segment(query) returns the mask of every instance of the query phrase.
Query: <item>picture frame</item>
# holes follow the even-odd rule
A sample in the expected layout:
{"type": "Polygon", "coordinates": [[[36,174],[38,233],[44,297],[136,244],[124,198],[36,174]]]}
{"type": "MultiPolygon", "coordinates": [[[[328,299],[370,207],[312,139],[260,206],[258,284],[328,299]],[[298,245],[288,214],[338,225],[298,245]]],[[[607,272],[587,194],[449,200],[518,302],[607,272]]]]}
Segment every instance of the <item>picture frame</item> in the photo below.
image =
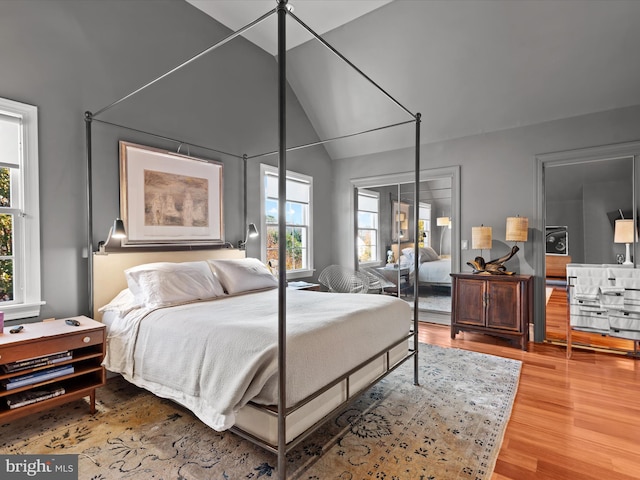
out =
{"type": "Polygon", "coordinates": [[[409,203],[399,202],[395,200],[393,201],[392,218],[392,241],[395,242],[399,240],[407,240],[409,233],[409,203]]]}
{"type": "Polygon", "coordinates": [[[546,254],[553,255],[561,255],[565,256],[568,255],[568,226],[545,226],[545,236],[546,254]]]}
{"type": "Polygon", "coordinates": [[[122,241],[122,246],[190,245],[211,245],[224,244],[223,213],[223,163],[124,141],[119,141],[120,177],[120,208],[127,235],[122,241]]]}

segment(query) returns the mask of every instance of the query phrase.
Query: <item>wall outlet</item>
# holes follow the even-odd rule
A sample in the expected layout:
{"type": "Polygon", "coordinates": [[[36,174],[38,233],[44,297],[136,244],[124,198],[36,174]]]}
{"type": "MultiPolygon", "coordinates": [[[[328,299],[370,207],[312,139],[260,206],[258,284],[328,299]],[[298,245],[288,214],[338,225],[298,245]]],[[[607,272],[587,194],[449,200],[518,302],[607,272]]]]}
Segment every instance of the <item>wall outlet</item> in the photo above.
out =
{"type": "Polygon", "coordinates": [[[461,250],[468,250],[468,240],[462,240],[461,243],[461,250]]]}

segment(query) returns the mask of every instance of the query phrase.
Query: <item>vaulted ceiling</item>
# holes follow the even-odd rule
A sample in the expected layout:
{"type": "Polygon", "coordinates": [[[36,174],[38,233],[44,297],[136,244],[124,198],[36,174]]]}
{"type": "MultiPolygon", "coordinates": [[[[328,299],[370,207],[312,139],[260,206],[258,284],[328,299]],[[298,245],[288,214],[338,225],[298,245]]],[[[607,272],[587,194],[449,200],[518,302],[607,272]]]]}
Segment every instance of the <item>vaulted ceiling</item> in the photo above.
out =
{"type": "MultiPolygon", "coordinates": [[[[295,14],[370,78],[412,112],[422,114],[421,143],[434,142],[640,104],[640,63],[637,59],[640,48],[640,0],[452,0],[338,1],[291,0],[295,14]]],[[[411,119],[408,115],[318,42],[303,39],[289,44],[287,63],[289,81],[320,138],[331,138],[411,119]]],[[[413,128],[397,127],[379,132],[329,144],[326,150],[335,159],[411,146],[414,142],[413,128]]],[[[275,7],[275,0],[234,1],[188,0],[194,5],[234,31],[275,7]]],[[[273,54],[275,31],[275,16],[247,38],[273,54]],[[265,44],[263,33],[273,42],[265,44]]]]}

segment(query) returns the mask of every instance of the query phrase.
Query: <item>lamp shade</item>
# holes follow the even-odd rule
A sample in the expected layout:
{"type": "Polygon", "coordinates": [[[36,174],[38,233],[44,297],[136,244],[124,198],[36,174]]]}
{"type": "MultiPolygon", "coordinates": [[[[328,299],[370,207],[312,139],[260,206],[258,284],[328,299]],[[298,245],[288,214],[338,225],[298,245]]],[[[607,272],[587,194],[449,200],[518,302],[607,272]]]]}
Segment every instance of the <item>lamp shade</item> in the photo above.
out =
{"type": "Polygon", "coordinates": [[[118,239],[122,239],[126,237],[126,232],[123,221],[119,218],[117,218],[114,222],[112,229],[111,237],[114,238],[118,239]]]}
{"type": "Polygon", "coordinates": [[[631,219],[619,219],[615,221],[614,243],[635,243],[634,226],[634,221],[631,219]]]}
{"type": "Polygon", "coordinates": [[[258,236],[259,234],[256,226],[254,223],[250,223],[248,226],[247,233],[247,238],[254,237],[258,236]]]}
{"type": "Polygon", "coordinates": [[[437,217],[436,221],[436,225],[439,226],[448,226],[450,225],[450,221],[449,217],[437,217]]]}
{"type": "Polygon", "coordinates": [[[528,218],[516,216],[517,217],[508,217],[506,221],[506,241],[521,242],[526,242],[528,238],[528,218]]]}
{"type": "Polygon", "coordinates": [[[478,226],[480,227],[472,227],[472,249],[492,249],[492,227],[478,226]]]}

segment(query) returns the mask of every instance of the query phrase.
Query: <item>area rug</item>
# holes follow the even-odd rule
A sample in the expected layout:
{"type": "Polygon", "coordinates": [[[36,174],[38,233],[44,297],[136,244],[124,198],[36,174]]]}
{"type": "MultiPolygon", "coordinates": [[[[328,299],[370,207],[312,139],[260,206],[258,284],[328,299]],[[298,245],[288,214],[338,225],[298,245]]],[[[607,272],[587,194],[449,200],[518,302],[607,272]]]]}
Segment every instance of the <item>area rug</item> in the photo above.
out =
{"type": "Polygon", "coordinates": [[[449,294],[447,295],[438,295],[418,296],[418,306],[420,310],[427,311],[431,311],[451,313],[451,295],[449,294]]]}
{"type": "MultiPolygon", "coordinates": [[[[409,361],[364,394],[346,411],[333,417],[319,430],[288,455],[288,478],[315,480],[325,479],[449,480],[460,479],[483,480],[491,477],[515,397],[521,368],[519,361],[467,351],[420,344],[419,386],[413,386],[413,361],[409,361]]],[[[277,457],[230,433],[213,431],[180,406],[152,395],[116,377],[98,391],[97,414],[89,415],[86,401],[79,401],[0,426],[0,454],[78,454],[79,478],[84,480],[133,479],[193,480],[278,478],[277,457]]]]}

